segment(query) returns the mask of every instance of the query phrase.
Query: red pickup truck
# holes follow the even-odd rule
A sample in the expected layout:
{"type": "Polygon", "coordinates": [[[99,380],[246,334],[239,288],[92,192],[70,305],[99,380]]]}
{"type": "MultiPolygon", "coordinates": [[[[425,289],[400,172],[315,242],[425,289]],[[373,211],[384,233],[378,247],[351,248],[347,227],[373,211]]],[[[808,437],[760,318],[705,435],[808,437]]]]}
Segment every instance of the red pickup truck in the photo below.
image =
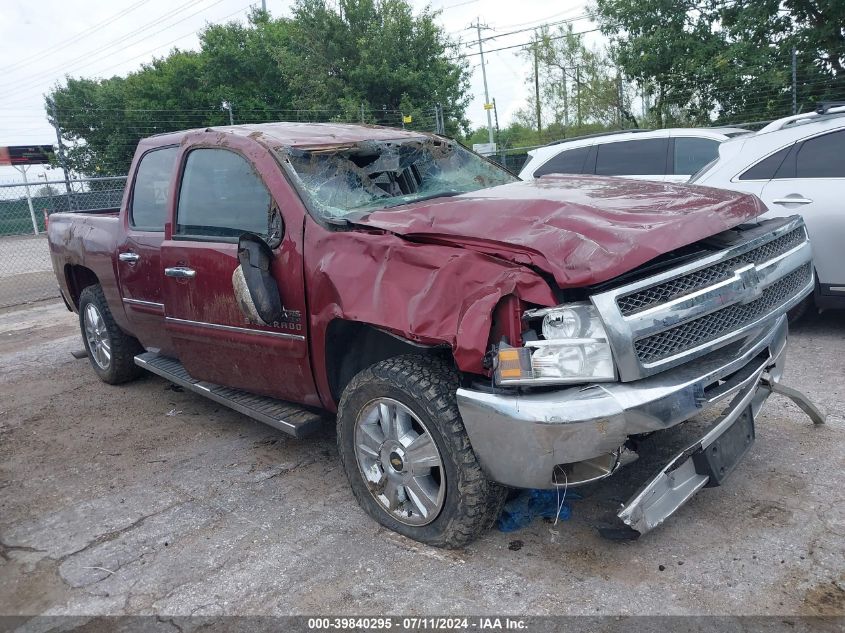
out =
{"type": "Polygon", "coordinates": [[[463,546],[487,528],[498,514],[508,489],[572,487],[610,476],[636,457],[638,437],[679,424],[719,401],[731,403],[707,434],[655,475],[618,514],[639,534],[654,528],[704,485],[719,485],[753,442],[755,416],[781,376],[787,333],[786,313],[814,289],[810,245],[800,217],[759,221],[764,206],[755,196],[707,188],[589,176],[549,176],[527,183],[442,136],[356,125],[276,123],[184,131],[147,138],[138,145],[121,208],[107,213],[55,213],[48,230],[54,269],[67,307],[77,313],[92,368],[108,384],[127,382],[144,369],[295,436],[304,435],[336,414],[339,454],[356,499],[371,516],[389,528],[434,546],[463,546]]]}

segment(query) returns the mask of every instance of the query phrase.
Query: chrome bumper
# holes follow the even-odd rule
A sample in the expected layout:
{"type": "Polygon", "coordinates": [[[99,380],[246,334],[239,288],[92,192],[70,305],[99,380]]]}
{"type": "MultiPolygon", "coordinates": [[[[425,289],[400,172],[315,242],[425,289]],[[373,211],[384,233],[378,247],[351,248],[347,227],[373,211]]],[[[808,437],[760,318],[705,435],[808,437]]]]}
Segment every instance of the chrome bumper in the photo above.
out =
{"type": "Polygon", "coordinates": [[[523,488],[554,488],[556,467],[616,454],[616,460],[605,474],[611,474],[623,460],[621,448],[629,436],[667,429],[696,415],[706,408],[729,397],[742,393],[755,416],[772,390],[759,387],[763,375],[773,383],[781,380],[787,336],[786,315],[762,325],[745,339],[667,372],[633,382],[596,384],[548,392],[526,394],[494,393],[462,388],[457,391],[458,406],[475,453],[488,477],[505,485],[523,488]]]}

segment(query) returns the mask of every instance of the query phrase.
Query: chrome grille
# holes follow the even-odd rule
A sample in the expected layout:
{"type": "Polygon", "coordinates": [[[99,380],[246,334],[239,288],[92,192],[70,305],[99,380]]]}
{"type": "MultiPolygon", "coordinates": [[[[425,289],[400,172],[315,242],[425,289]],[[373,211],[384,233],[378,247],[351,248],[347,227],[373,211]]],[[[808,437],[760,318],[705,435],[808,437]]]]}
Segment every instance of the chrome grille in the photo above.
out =
{"type": "Polygon", "coordinates": [[[727,333],[743,327],[766,315],[784,304],[804,288],[812,279],[811,265],[807,263],[790,273],[764,290],[762,296],[746,304],[734,304],[705,316],[637,341],[634,345],[637,356],[642,363],[652,363],[683,352],[718,338],[727,333]]]}
{"type": "Polygon", "coordinates": [[[758,226],[743,232],[745,239],[722,250],[645,278],[590,296],[604,322],[621,381],[638,380],[694,360],[743,337],[753,335],[764,324],[774,324],[785,312],[812,291],[814,278],[811,260],[811,250],[803,221],[799,216],[762,221],[758,226]]]}
{"type": "Polygon", "coordinates": [[[801,226],[784,235],[735,257],[715,264],[711,266],[629,294],[620,296],[616,301],[623,316],[636,314],[652,307],[683,296],[732,277],[737,268],[750,263],[759,264],[770,260],[788,251],[806,240],[805,228],[801,226]]]}

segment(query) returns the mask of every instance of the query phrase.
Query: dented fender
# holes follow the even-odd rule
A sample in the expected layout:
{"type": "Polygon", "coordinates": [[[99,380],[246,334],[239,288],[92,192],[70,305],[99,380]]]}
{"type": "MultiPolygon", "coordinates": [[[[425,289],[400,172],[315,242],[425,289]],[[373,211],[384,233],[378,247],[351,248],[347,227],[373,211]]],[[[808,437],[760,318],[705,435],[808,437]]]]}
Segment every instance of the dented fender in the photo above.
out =
{"type": "Polygon", "coordinates": [[[463,372],[483,374],[482,361],[491,331],[491,316],[500,299],[513,294],[527,302],[544,306],[554,305],[555,297],[548,283],[537,273],[525,267],[474,251],[443,245],[413,243],[387,232],[353,231],[332,232],[310,223],[306,230],[306,285],[311,316],[311,350],[317,380],[323,395],[329,393],[324,364],[326,345],[325,336],[329,323],[338,318],[374,325],[416,343],[431,345],[444,344],[451,348],[458,368],[463,372]]]}

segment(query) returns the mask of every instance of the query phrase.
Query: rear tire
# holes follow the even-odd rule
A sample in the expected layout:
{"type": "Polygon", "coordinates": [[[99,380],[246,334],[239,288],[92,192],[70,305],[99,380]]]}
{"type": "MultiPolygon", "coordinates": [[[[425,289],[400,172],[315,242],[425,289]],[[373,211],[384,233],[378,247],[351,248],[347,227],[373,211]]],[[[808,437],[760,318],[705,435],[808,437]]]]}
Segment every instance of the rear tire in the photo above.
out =
{"type": "Polygon", "coordinates": [[[506,488],[487,479],[476,459],[458,410],[456,396],[459,380],[456,370],[442,359],[419,355],[408,355],[382,361],[357,374],[343,392],[339,405],[337,438],[341,460],[354,495],[363,509],[383,526],[418,541],[438,547],[455,548],[463,547],[489,528],[500,513],[506,494],[506,488]]]}
{"type": "Polygon", "coordinates": [[[102,288],[98,283],[84,288],[80,296],[79,305],[79,317],[82,336],[91,366],[102,381],[111,384],[120,384],[137,378],[142,371],[134,362],[134,356],[144,350],[136,339],[121,330],[114,319],[104,296],[102,288]]]}

